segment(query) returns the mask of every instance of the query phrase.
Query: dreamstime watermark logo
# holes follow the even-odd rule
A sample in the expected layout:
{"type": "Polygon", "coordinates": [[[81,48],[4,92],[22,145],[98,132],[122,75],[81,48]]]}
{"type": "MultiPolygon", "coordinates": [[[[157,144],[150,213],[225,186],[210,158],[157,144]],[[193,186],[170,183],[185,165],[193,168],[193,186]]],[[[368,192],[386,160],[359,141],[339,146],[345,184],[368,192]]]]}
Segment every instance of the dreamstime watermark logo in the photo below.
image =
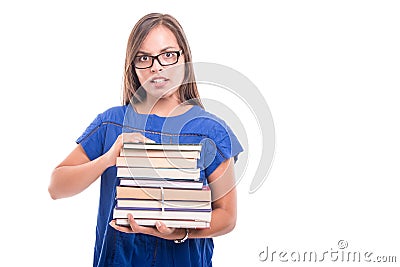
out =
{"type": "MultiPolygon", "coordinates": [[[[272,164],[275,151],[275,130],[271,112],[264,97],[254,83],[243,74],[233,69],[223,65],[212,63],[200,62],[202,63],[191,63],[192,66],[186,65],[185,69],[193,67],[195,74],[197,84],[212,85],[224,90],[224,93],[233,95],[243,103],[251,113],[255,122],[258,126],[258,130],[261,137],[260,148],[261,146],[261,156],[254,176],[250,185],[249,192],[254,193],[258,190],[266,179],[272,164]]],[[[238,138],[244,150],[236,164],[235,172],[236,176],[236,184],[244,177],[248,163],[248,141],[247,132],[249,128],[246,121],[241,121],[238,115],[241,111],[226,105],[224,99],[205,99],[201,97],[201,101],[205,106],[207,111],[214,113],[218,112],[222,120],[228,122],[228,125],[235,129],[235,134],[238,138]]],[[[161,143],[173,143],[180,142],[179,137],[181,130],[183,129],[193,121],[193,117],[183,117],[178,121],[173,117],[164,121],[161,131],[161,143]]],[[[126,132],[139,129],[145,129],[151,120],[149,115],[147,119],[138,123],[134,118],[135,111],[132,108],[126,112],[124,122],[124,129],[128,129],[126,132]]],[[[183,70],[182,65],[175,65],[163,71],[163,75],[179,75],[183,70]]],[[[150,83],[142,85],[138,90],[147,90],[152,87],[150,83]]],[[[216,123],[223,124],[219,119],[210,116],[206,119],[215,119],[216,123]]],[[[171,91],[180,86],[180,83],[171,86],[171,91]]],[[[232,188],[225,188],[223,192],[228,193],[232,188]]],[[[183,81],[182,84],[187,84],[191,81],[183,81]]],[[[208,160],[205,167],[213,161],[208,160]]],[[[171,81],[180,80],[171,78],[171,81]]],[[[220,193],[221,197],[225,193],[220,193]]],[[[216,144],[218,151],[218,144],[216,144]]]]}
{"type": "Polygon", "coordinates": [[[362,262],[371,263],[397,263],[397,256],[376,255],[376,253],[369,251],[357,250],[349,249],[349,243],[345,240],[339,240],[337,243],[337,248],[331,248],[328,250],[319,251],[311,250],[302,251],[298,250],[273,250],[268,246],[258,254],[259,261],[264,262],[334,262],[347,262],[358,263],[362,262]]]}

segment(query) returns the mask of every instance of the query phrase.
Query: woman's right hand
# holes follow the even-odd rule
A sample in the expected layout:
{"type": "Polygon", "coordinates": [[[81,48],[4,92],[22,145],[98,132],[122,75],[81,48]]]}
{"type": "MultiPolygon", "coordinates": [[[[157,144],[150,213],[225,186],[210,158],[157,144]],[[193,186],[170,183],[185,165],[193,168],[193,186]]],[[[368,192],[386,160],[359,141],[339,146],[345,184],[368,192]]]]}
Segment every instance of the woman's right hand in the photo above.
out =
{"type": "Polygon", "coordinates": [[[155,141],[145,137],[145,136],[140,133],[123,133],[118,136],[118,137],[111,148],[104,155],[107,159],[108,165],[113,167],[116,163],[116,159],[120,154],[120,152],[123,146],[123,143],[155,143],[155,141]]]}
{"type": "Polygon", "coordinates": [[[116,165],[116,159],[119,155],[124,142],[132,142],[137,143],[141,142],[146,143],[156,143],[152,140],[147,138],[139,133],[124,133],[119,135],[111,148],[104,154],[96,159],[90,160],[87,155],[82,146],[79,143],[74,150],[68,155],[66,159],[59,164],[53,171],[49,187],[49,193],[53,199],[57,199],[71,196],[80,193],[101,176],[105,169],[116,165]]]}

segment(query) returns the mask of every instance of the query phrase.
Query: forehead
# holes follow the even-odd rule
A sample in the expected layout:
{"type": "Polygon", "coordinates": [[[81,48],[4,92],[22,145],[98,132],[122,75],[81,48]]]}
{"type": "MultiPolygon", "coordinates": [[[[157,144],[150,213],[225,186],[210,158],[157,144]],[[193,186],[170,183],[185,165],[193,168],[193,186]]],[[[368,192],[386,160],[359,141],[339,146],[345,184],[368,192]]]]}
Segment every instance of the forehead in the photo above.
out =
{"type": "Polygon", "coordinates": [[[178,49],[179,47],[177,40],[173,32],[166,27],[162,25],[159,25],[151,30],[146,37],[141,45],[139,50],[142,51],[152,53],[157,53],[166,48],[169,47],[178,49]]]}

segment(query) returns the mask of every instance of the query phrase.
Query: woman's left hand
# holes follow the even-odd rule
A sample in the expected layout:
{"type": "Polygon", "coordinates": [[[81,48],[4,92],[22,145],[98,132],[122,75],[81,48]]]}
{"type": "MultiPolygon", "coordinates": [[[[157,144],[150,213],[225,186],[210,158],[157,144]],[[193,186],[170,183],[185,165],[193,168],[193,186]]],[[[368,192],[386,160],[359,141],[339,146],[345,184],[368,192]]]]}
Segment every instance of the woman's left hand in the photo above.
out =
{"type": "Polygon", "coordinates": [[[156,227],[141,226],[137,224],[132,215],[128,213],[128,222],[130,223],[130,227],[116,225],[115,220],[110,221],[110,226],[119,231],[127,233],[141,233],[155,236],[170,240],[179,239],[183,237],[185,233],[184,234],[185,229],[169,228],[163,223],[159,221],[156,222],[156,227]]]}

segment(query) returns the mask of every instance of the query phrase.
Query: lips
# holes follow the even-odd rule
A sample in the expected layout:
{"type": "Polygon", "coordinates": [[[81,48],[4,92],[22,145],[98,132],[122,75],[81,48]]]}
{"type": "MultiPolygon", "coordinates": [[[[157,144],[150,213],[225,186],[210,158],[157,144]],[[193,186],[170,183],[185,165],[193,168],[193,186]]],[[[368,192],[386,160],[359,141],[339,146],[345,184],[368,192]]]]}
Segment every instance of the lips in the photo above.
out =
{"type": "Polygon", "coordinates": [[[161,88],[165,87],[168,83],[169,79],[165,77],[159,76],[155,77],[150,80],[150,82],[155,88],[161,88]]]}
{"type": "Polygon", "coordinates": [[[153,83],[157,84],[165,82],[169,80],[170,79],[168,79],[164,77],[155,77],[151,79],[150,82],[153,83]]]}

